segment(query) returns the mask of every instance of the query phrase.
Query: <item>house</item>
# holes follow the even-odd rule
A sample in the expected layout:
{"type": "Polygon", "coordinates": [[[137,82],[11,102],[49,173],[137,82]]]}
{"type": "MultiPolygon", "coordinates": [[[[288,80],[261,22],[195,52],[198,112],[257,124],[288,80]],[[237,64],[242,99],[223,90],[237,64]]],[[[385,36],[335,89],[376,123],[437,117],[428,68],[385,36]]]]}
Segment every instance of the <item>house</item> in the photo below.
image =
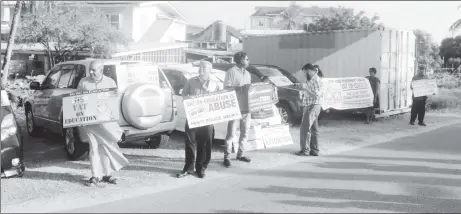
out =
{"type": "MultiPolygon", "coordinates": [[[[86,12],[91,13],[94,8],[98,9],[107,16],[109,23],[114,27],[122,32],[130,41],[128,47],[119,47],[113,57],[119,59],[142,60],[157,63],[181,63],[185,62],[185,49],[187,49],[187,44],[177,43],[186,40],[186,27],[188,23],[186,18],[175,8],[169,2],[163,1],[64,1],[57,1],[53,2],[57,7],[64,8],[78,8],[82,12],[86,12]]],[[[3,28],[10,25],[14,11],[15,1],[2,1],[2,33],[4,32],[3,28]]],[[[2,45],[1,49],[3,54],[7,48],[2,45]]],[[[33,50],[27,49],[30,51],[40,50],[40,46],[33,50]]],[[[44,70],[49,70],[49,67],[45,67],[44,70]]]]}
{"type": "Polygon", "coordinates": [[[230,62],[232,61],[232,57],[235,52],[242,49],[242,34],[238,30],[222,21],[219,20],[214,22],[207,27],[201,31],[195,34],[190,35],[187,37],[189,45],[189,47],[186,51],[186,57],[188,62],[202,59],[207,58],[211,60],[209,61],[215,62],[220,60],[224,60],[230,62]]]}
{"type": "MultiPolygon", "coordinates": [[[[256,12],[250,16],[250,30],[273,30],[282,29],[288,25],[288,21],[283,18],[283,13],[289,7],[255,7],[256,12]]],[[[303,24],[309,24],[313,22],[317,19],[323,16],[328,16],[332,15],[332,7],[326,8],[322,8],[315,6],[311,7],[302,7],[302,15],[301,19],[303,24]]]]}

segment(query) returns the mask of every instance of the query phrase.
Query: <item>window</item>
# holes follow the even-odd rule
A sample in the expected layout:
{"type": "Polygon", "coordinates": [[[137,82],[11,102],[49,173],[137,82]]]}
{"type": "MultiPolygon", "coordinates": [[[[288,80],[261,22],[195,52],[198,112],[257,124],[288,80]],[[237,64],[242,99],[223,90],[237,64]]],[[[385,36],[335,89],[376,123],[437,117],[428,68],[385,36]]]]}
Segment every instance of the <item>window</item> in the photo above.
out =
{"type": "Polygon", "coordinates": [[[61,66],[57,65],[59,66],[56,66],[50,70],[49,74],[45,80],[44,80],[42,85],[42,89],[52,89],[56,88],[56,86],[58,82],[61,71],[60,68],[61,66]]]}
{"type": "Polygon", "coordinates": [[[71,87],[70,80],[74,78],[73,77],[75,74],[75,69],[76,65],[68,64],[66,64],[61,66],[61,74],[58,85],[58,88],[68,88],[70,85],[71,87]]]}
{"type": "Polygon", "coordinates": [[[185,78],[177,71],[176,70],[164,69],[165,75],[169,81],[174,90],[176,95],[180,95],[179,93],[180,89],[183,89],[185,82],[185,78]]]}
{"type": "Polygon", "coordinates": [[[112,26],[118,30],[120,26],[120,18],[119,14],[107,14],[106,16],[109,22],[112,26]]]}
{"type": "Polygon", "coordinates": [[[104,65],[103,70],[103,75],[104,75],[113,79],[118,86],[117,80],[116,67],[116,65],[104,65]]]}
{"type": "Polygon", "coordinates": [[[75,71],[75,75],[73,75],[71,80],[69,81],[70,83],[70,87],[74,89],[76,89],[81,79],[85,77],[86,75],[86,67],[83,65],[77,65],[77,69],[75,71]]]}

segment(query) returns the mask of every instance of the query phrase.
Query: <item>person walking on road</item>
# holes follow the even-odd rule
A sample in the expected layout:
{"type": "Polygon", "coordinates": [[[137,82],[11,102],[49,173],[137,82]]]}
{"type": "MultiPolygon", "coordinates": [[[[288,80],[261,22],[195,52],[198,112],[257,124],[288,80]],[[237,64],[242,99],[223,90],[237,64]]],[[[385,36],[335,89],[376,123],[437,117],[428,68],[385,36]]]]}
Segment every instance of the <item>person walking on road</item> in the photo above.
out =
{"type": "Polygon", "coordinates": [[[370,107],[366,109],[366,124],[371,124],[373,119],[374,119],[375,113],[375,108],[379,108],[379,97],[380,83],[380,79],[376,77],[377,72],[376,68],[373,67],[369,69],[369,72],[370,76],[365,77],[369,80],[371,87],[373,95],[373,106],[370,107]]]}
{"type": "MultiPolygon", "coordinates": [[[[240,135],[238,145],[237,160],[245,162],[251,162],[251,159],[249,157],[243,156],[244,149],[244,145],[246,142],[251,124],[251,114],[248,112],[242,112],[242,118],[237,120],[229,121],[228,124],[227,133],[225,141],[226,143],[226,147],[224,153],[224,166],[229,167],[231,166],[231,161],[230,163],[229,157],[232,147],[234,138],[236,137],[236,133],[237,125],[241,124],[240,125],[240,135]]],[[[224,86],[227,89],[235,89],[238,95],[241,91],[242,93],[243,88],[251,84],[251,78],[250,74],[246,69],[249,65],[249,60],[247,55],[244,51],[235,53],[233,58],[236,65],[228,70],[225,75],[224,86]]]]}
{"type": "Polygon", "coordinates": [[[321,109],[320,103],[323,91],[323,85],[321,80],[318,75],[318,71],[312,64],[308,63],[302,67],[302,71],[305,72],[308,78],[307,85],[306,83],[302,84],[302,88],[307,95],[308,96],[304,96],[303,103],[305,106],[301,123],[300,132],[300,151],[295,153],[296,155],[301,156],[319,156],[318,139],[318,117],[320,113],[321,109]]]}
{"type": "MultiPolygon", "coordinates": [[[[116,184],[117,180],[110,175],[115,171],[118,171],[129,164],[128,158],[125,158],[118,145],[122,138],[123,132],[117,122],[109,122],[106,123],[84,126],[78,128],[79,132],[85,133],[89,139],[89,156],[92,172],[92,176],[86,183],[87,186],[92,186],[97,185],[100,181],[112,184],[116,184]]],[[[76,90],[82,92],[82,91],[100,89],[117,88],[115,81],[111,78],[103,75],[103,62],[96,60],[91,62],[89,67],[90,73],[90,77],[83,78],[79,83],[76,90]]]]}
{"type": "MultiPolygon", "coordinates": [[[[413,97],[413,102],[412,106],[411,111],[410,125],[415,125],[415,120],[418,118],[419,123],[417,124],[421,126],[426,126],[424,120],[426,108],[426,101],[428,97],[427,96],[415,97],[413,92],[412,99],[413,97]]],[[[413,85],[413,81],[425,79],[428,79],[428,77],[425,73],[426,68],[423,64],[418,67],[418,74],[416,75],[412,78],[411,88],[413,91],[412,83],[413,85]]]]}
{"type": "MultiPolygon", "coordinates": [[[[193,128],[189,128],[188,122],[186,120],[185,131],[186,136],[185,145],[185,164],[183,170],[177,174],[178,178],[190,175],[194,170],[194,163],[196,173],[199,178],[204,178],[206,175],[206,170],[211,158],[211,151],[213,136],[212,136],[214,127],[213,125],[209,125],[193,128]]],[[[220,90],[219,84],[209,78],[212,68],[212,64],[207,61],[200,61],[199,68],[199,76],[189,79],[186,83],[183,89],[182,94],[183,98],[187,97],[214,92],[220,90]]]]}

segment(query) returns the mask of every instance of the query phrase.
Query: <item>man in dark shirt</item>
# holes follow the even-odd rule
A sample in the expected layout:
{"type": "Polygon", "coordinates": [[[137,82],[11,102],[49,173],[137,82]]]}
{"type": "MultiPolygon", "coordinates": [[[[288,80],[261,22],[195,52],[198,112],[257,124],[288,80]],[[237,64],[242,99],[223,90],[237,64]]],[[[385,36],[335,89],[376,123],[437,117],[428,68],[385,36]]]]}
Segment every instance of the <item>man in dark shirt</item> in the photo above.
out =
{"type": "MultiPolygon", "coordinates": [[[[410,125],[415,125],[415,121],[417,117],[419,122],[418,124],[421,126],[427,126],[424,122],[426,101],[428,97],[427,96],[415,97],[414,98],[414,94],[412,95],[413,101],[411,112],[410,125]]],[[[412,83],[413,85],[413,81],[425,79],[429,79],[428,78],[425,74],[426,67],[424,65],[420,65],[418,68],[418,74],[416,75],[412,78],[412,83]]],[[[411,88],[413,91],[413,88],[411,84],[411,88]]]]}
{"type": "MultiPolygon", "coordinates": [[[[195,170],[199,178],[205,178],[205,171],[211,159],[211,149],[213,137],[212,136],[214,126],[210,125],[194,128],[189,128],[187,120],[186,122],[185,129],[186,138],[185,143],[185,165],[182,171],[177,176],[178,178],[186,176],[192,173],[194,168],[194,161],[195,163],[195,170]]],[[[201,61],[199,67],[199,76],[189,79],[186,83],[183,89],[182,94],[183,97],[198,95],[212,92],[220,90],[218,83],[209,78],[212,67],[211,63],[206,61],[201,61]]]]}
{"type": "Polygon", "coordinates": [[[377,70],[375,70],[377,69],[373,67],[369,69],[369,72],[370,76],[365,77],[369,80],[372,90],[374,99],[373,100],[373,106],[370,107],[366,109],[366,122],[364,123],[368,124],[372,123],[372,121],[375,115],[375,108],[379,108],[379,97],[380,83],[380,79],[376,77],[377,70]]]}

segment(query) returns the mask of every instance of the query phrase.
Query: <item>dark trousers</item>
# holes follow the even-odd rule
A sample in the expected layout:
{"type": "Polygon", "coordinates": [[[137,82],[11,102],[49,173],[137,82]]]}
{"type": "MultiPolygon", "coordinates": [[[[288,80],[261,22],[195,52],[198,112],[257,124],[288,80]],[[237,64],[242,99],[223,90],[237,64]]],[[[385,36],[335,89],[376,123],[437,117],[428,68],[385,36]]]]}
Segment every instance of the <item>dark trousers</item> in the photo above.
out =
{"type": "Polygon", "coordinates": [[[318,142],[318,117],[320,113],[321,109],[321,105],[311,105],[304,108],[303,118],[302,118],[300,130],[300,147],[301,151],[305,152],[309,152],[311,151],[315,153],[319,153],[318,142]]]}
{"type": "Polygon", "coordinates": [[[182,172],[194,172],[194,163],[195,165],[195,171],[200,172],[204,172],[206,169],[211,159],[211,154],[213,125],[206,126],[194,128],[190,129],[186,120],[185,133],[186,133],[185,148],[185,165],[182,172]]]}
{"type": "Polygon", "coordinates": [[[419,123],[423,123],[426,109],[425,110],[426,103],[426,99],[413,99],[413,102],[411,110],[411,117],[410,121],[411,123],[415,122],[416,118],[418,118],[419,123]]]}

